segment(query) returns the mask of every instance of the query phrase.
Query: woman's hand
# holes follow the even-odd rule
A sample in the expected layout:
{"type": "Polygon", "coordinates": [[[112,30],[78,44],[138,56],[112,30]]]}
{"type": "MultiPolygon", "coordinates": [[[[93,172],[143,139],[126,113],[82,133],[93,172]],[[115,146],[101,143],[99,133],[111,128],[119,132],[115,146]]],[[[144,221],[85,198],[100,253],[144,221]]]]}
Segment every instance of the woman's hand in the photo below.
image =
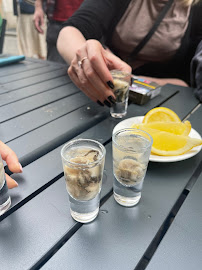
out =
{"type": "Polygon", "coordinates": [[[81,48],[76,51],[76,54],[71,62],[68,73],[73,82],[92,100],[103,106],[106,105],[110,107],[112,102],[114,104],[115,98],[112,89],[114,88],[113,81],[112,77],[109,70],[116,69],[128,72],[131,72],[131,67],[119,58],[109,51],[104,49],[101,44],[101,43],[96,40],[88,40],[83,44],[81,48]]]}
{"type": "MultiPolygon", "coordinates": [[[[22,167],[18,160],[17,156],[13,150],[6,145],[1,141],[0,142],[0,153],[1,155],[3,160],[6,161],[7,164],[10,171],[16,173],[21,173],[22,171],[22,167]]],[[[9,176],[10,175],[4,174],[6,175],[6,179],[8,187],[10,189],[18,186],[17,182],[9,176]]]]}
{"type": "Polygon", "coordinates": [[[41,0],[37,0],[35,3],[35,11],[33,17],[34,24],[37,31],[42,34],[44,33],[43,27],[44,25],[44,14],[42,6],[42,4],[41,0]]]}

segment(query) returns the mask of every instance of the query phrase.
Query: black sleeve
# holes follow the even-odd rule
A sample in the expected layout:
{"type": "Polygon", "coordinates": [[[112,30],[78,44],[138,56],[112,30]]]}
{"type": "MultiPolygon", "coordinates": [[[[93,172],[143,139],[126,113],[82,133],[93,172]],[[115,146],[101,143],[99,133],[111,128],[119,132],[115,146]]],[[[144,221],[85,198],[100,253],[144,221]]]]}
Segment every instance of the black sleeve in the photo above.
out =
{"type": "Polygon", "coordinates": [[[117,14],[120,13],[121,4],[125,1],[123,0],[85,0],[77,11],[73,14],[74,15],[65,22],[64,22],[63,26],[74,26],[83,34],[86,39],[95,39],[100,40],[104,36],[106,37],[113,22],[117,18],[117,14]]]}
{"type": "Polygon", "coordinates": [[[198,46],[194,57],[193,58],[191,62],[191,83],[192,87],[196,88],[195,90],[195,94],[198,99],[202,102],[202,39],[198,46]]]}

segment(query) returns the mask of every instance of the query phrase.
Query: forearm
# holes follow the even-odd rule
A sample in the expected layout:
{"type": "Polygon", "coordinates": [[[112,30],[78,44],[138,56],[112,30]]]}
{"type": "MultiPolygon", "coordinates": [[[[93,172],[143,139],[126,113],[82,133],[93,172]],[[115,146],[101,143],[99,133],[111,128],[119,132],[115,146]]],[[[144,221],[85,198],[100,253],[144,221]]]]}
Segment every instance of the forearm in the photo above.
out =
{"type": "Polygon", "coordinates": [[[64,27],[60,32],[57,42],[57,48],[60,54],[67,63],[70,64],[76,54],[77,50],[80,49],[83,44],[85,44],[86,40],[80,31],[74,27],[68,26],[69,27],[64,27]]]}

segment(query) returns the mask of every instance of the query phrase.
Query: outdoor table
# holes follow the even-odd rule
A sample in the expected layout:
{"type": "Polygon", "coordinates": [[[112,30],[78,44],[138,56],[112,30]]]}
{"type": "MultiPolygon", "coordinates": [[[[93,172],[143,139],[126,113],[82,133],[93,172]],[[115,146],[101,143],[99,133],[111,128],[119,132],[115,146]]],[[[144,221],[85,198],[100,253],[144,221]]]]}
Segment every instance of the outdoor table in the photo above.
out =
{"type": "MultiPolygon", "coordinates": [[[[0,68],[0,139],[15,151],[23,168],[23,174],[13,174],[12,176],[19,184],[18,188],[9,190],[12,202],[11,208],[0,218],[0,270],[27,269],[64,269],[79,270],[92,269],[141,270],[176,269],[180,270],[201,269],[202,261],[201,257],[202,251],[202,207],[202,151],[191,158],[182,161],[159,163],[150,161],[145,179],[141,200],[137,206],[128,208],[118,205],[114,200],[112,187],[113,181],[111,139],[113,129],[121,120],[113,119],[110,115],[108,107],[101,107],[87,98],[71,81],[67,74],[67,68],[57,63],[27,58],[25,61],[0,68]],[[70,140],[77,138],[86,138],[98,140],[105,146],[107,150],[101,195],[101,205],[98,217],[92,223],[84,224],[75,221],[71,218],[60,153],[62,146],[70,140]]],[[[202,135],[202,128],[201,121],[202,109],[200,102],[195,98],[192,88],[173,85],[167,85],[161,88],[161,93],[144,105],[130,104],[127,115],[122,119],[144,115],[151,109],[158,106],[168,107],[176,112],[182,120],[188,119],[195,130],[202,135]]],[[[5,167],[6,171],[10,174],[9,169],[5,167]]]]}

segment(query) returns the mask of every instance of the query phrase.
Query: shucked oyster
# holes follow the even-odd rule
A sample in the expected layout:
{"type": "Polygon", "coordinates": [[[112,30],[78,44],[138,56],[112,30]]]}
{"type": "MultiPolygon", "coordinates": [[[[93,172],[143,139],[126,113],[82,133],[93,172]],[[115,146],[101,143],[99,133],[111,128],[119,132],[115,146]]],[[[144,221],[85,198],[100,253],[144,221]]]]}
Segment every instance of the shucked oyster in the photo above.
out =
{"type": "Polygon", "coordinates": [[[99,164],[99,163],[94,166],[90,166],[89,164],[97,160],[100,152],[96,150],[82,149],[76,157],[70,159],[70,162],[75,163],[72,167],[65,165],[64,170],[66,182],[67,189],[70,195],[74,198],[80,200],[89,200],[94,198],[100,190],[101,186],[102,172],[102,168],[103,164],[99,164]],[[81,164],[86,165],[86,166],[79,165],[81,164]]]}
{"type": "Polygon", "coordinates": [[[121,160],[116,169],[116,172],[115,172],[118,179],[118,180],[124,184],[129,185],[135,185],[139,183],[143,180],[145,174],[146,168],[146,166],[135,160],[131,159],[124,159],[122,160],[121,160]]]}
{"type": "Polygon", "coordinates": [[[116,97],[116,102],[123,102],[127,97],[128,89],[129,87],[129,83],[123,80],[119,79],[115,79],[113,80],[114,86],[114,87],[113,91],[116,97]]]}

